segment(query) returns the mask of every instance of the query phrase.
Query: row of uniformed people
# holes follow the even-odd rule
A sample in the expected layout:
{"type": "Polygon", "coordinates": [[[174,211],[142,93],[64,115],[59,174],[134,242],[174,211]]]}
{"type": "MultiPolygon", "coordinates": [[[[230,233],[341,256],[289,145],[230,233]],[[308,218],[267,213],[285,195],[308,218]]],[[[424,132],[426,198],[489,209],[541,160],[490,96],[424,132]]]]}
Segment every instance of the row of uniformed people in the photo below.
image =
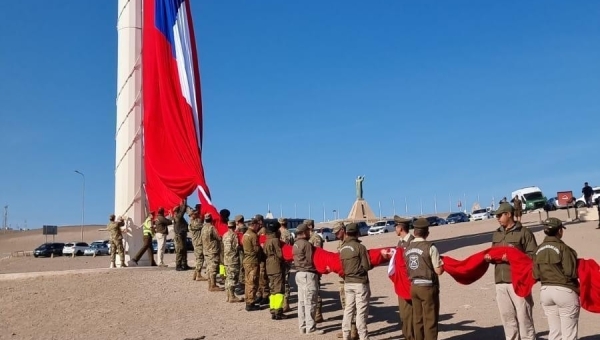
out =
{"type": "MultiPolygon", "coordinates": [[[[533,260],[533,277],[541,283],[540,300],[549,324],[549,340],[577,340],[578,321],[580,308],[579,295],[579,283],[577,273],[577,253],[562,241],[565,228],[562,222],[556,218],[550,218],[544,221],[544,232],[546,236],[539,246],[535,243],[535,239],[529,230],[514,220],[512,205],[503,202],[495,213],[500,225],[494,234],[493,246],[507,246],[498,239],[511,238],[511,245],[530,255],[533,260]]],[[[438,338],[439,304],[439,277],[443,272],[443,262],[435,245],[425,240],[429,234],[429,225],[426,219],[417,219],[414,223],[414,236],[409,233],[410,221],[396,216],[396,232],[400,239],[398,246],[402,248],[408,276],[411,282],[411,300],[398,299],[404,337],[408,340],[433,340],[438,338]]],[[[533,306],[530,297],[521,298],[515,295],[510,280],[497,280],[496,285],[511,291],[505,294],[510,297],[514,316],[511,322],[504,317],[506,308],[501,305],[501,300],[497,297],[505,333],[506,339],[534,340],[536,337],[530,310],[519,312],[518,307],[520,302],[525,306],[533,306]],[[528,315],[530,320],[523,320],[528,315]]],[[[497,270],[510,272],[508,267],[498,268],[498,266],[509,266],[506,256],[502,261],[494,264],[497,270]]],[[[491,258],[486,256],[486,260],[492,262],[491,258]]]]}

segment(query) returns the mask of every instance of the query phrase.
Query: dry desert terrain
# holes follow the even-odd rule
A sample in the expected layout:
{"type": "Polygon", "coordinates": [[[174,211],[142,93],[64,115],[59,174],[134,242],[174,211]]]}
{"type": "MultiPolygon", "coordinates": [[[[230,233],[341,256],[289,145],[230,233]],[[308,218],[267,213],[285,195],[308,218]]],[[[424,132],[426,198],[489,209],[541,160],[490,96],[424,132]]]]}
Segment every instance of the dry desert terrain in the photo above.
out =
{"type": "MultiPolygon", "coordinates": [[[[338,277],[333,274],[323,276],[322,292],[325,321],[320,326],[327,334],[313,337],[299,334],[295,309],[295,292],[289,320],[271,321],[268,310],[247,313],[243,303],[233,304],[225,303],[225,293],[208,293],[206,283],[191,281],[192,272],[177,272],[171,268],[138,268],[106,269],[110,260],[106,257],[47,258],[13,257],[0,260],[0,339],[199,339],[305,339],[309,338],[334,339],[340,328],[342,316],[338,295],[338,277]]],[[[440,339],[475,340],[504,338],[496,305],[492,269],[479,281],[469,286],[460,285],[447,275],[441,277],[441,308],[440,339]]],[[[371,339],[401,339],[399,327],[396,298],[384,265],[373,269],[370,274],[372,295],[369,323],[371,339]]],[[[497,227],[496,220],[432,227],[431,236],[443,254],[461,259],[488,247],[491,240],[491,232],[497,227]]],[[[564,240],[578,251],[580,257],[600,259],[600,230],[595,229],[598,222],[587,222],[568,225],[564,240]]],[[[32,249],[45,241],[40,230],[21,233],[0,235],[0,254],[32,249]]],[[[581,310],[579,339],[588,340],[600,340],[600,316],[581,310]]],[[[536,329],[540,339],[547,339],[548,328],[539,302],[539,285],[534,290],[536,329]]],[[[368,248],[396,245],[397,237],[390,233],[362,238],[368,248]]],[[[543,237],[536,213],[523,216],[525,224],[533,230],[539,243],[543,237]]],[[[80,228],[59,228],[58,241],[80,240],[80,228]]],[[[84,232],[86,241],[106,238],[106,234],[90,228],[84,232]]],[[[550,214],[566,220],[566,211],[557,211],[550,214]]],[[[326,243],[326,249],[334,251],[336,243],[326,243]]],[[[167,261],[172,265],[174,261],[173,255],[167,255],[167,261]]],[[[193,255],[189,253],[190,265],[193,265],[193,255]]]]}

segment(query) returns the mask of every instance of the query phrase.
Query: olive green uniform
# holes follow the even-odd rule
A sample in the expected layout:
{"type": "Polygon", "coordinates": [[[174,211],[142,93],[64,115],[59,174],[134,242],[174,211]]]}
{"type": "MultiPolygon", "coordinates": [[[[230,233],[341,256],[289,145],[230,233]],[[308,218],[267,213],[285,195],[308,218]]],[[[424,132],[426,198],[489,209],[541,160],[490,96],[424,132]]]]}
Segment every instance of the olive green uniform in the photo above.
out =
{"type": "Polygon", "coordinates": [[[257,296],[259,264],[260,248],[256,232],[252,228],[248,228],[243,236],[242,243],[244,254],[243,262],[245,274],[245,299],[247,308],[250,306],[254,306],[257,296]]]}
{"type": "Polygon", "coordinates": [[[266,272],[268,276],[270,294],[269,298],[270,310],[275,317],[283,315],[284,287],[284,278],[283,276],[284,272],[283,265],[284,261],[280,241],[276,234],[272,233],[266,235],[267,239],[264,246],[264,250],[266,259],[266,272]]]}
{"type": "MultiPolygon", "coordinates": [[[[318,278],[317,285],[318,290],[317,291],[317,303],[315,315],[315,322],[319,323],[323,322],[322,309],[322,299],[320,294],[321,278],[321,274],[318,274],[317,277],[318,278]]],[[[310,243],[316,248],[323,248],[323,239],[313,230],[308,241],[310,243]]]]}
{"type": "Polygon", "coordinates": [[[219,261],[220,245],[222,241],[216,229],[212,223],[204,223],[201,234],[203,247],[203,252],[207,266],[207,276],[209,284],[209,291],[215,291],[220,290],[216,284],[216,277],[218,273],[219,265],[219,261]]]}
{"type": "MultiPolygon", "coordinates": [[[[266,270],[266,257],[263,248],[261,248],[259,254],[259,282],[257,294],[258,297],[262,298],[262,304],[268,303],[270,293],[269,286],[269,279],[266,270]]],[[[266,228],[263,226],[258,232],[258,236],[266,235],[266,228]]]]}
{"type": "MultiPolygon", "coordinates": [[[[517,296],[513,288],[510,268],[510,264],[506,263],[496,263],[495,267],[496,299],[500,313],[506,338],[510,339],[535,340],[536,336],[532,313],[534,303],[531,295],[524,298],[517,296]]],[[[532,258],[537,248],[537,243],[534,236],[530,230],[524,227],[517,221],[512,228],[507,230],[503,227],[498,228],[493,234],[492,239],[492,247],[513,247],[522,251],[532,258]]],[[[499,210],[503,208],[502,205],[510,205],[507,203],[502,203],[499,210]]]]}
{"type": "Polygon", "coordinates": [[[179,208],[174,214],[174,235],[176,258],[176,267],[182,269],[188,269],[187,258],[187,249],[186,245],[188,229],[188,223],[184,217],[186,205],[185,200],[179,208]]]}
{"type": "MultiPolygon", "coordinates": [[[[284,275],[284,294],[283,311],[286,312],[290,311],[289,304],[290,292],[289,275],[291,267],[289,262],[283,261],[284,275]]],[[[292,246],[293,245],[291,232],[285,227],[280,229],[280,239],[284,244],[292,246]]],[[[280,224],[285,226],[287,223],[285,219],[280,219],[280,224]]]]}
{"type": "MultiPolygon", "coordinates": [[[[580,310],[579,285],[577,270],[577,253],[559,238],[554,236],[546,236],[536,251],[534,258],[533,276],[541,282],[540,301],[547,318],[549,326],[548,340],[577,340],[579,314],[580,310]]],[[[549,218],[546,224],[551,228],[562,228],[562,222],[555,218],[549,218]]]]}
{"type": "Polygon", "coordinates": [[[438,329],[440,302],[439,297],[439,280],[435,270],[443,264],[439,256],[439,253],[432,242],[427,241],[420,237],[415,237],[406,247],[404,253],[405,264],[408,272],[408,276],[411,283],[411,295],[413,314],[414,340],[438,340],[438,329]]]}
{"type": "Polygon", "coordinates": [[[227,302],[239,302],[242,301],[236,298],[234,291],[235,287],[238,283],[238,279],[240,267],[239,262],[239,248],[240,248],[237,234],[231,227],[223,236],[223,258],[226,269],[225,289],[226,289],[228,296],[227,302]]]}
{"type": "Polygon", "coordinates": [[[112,221],[108,223],[107,228],[110,234],[111,258],[111,264],[114,264],[116,259],[116,254],[118,253],[120,257],[121,267],[125,267],[125,258],[123,242],[123,238],[122,234],[121,227],[124,226],[124,221],[120,220],[118,221],[112,221]]]}
{"type": "MultiPolygon", "coordinates": [[[[398,296],[399,313],[402,323],[402,332],[406,340],[414,340],[413,311],[412,300],[405,300],[398,296]]],[[[408,246],[415,238],[412,234],[409,234],[399,241],[397,247],[399,248],[406,249],[408,246]]]]}
{"type": "Polygon", "coordinates": [[[190,218],[189,229],[192,234],[192,240],[194,248],[194,253],[196,262],[195,271],[196,275],[195,276],[197,281],[202,281],[207,280],[201,276],[201,271],[205,260],[203,252],[203,247],[201,234],[203,226],[203,221],[199,218],[190,218]]]}
{"type": "Polygon", "coordinates": [[[342,326],[343,339],[349,339],[351,335],[352,323],[354,318],[357,330],[360,340],[369,339],[368,335],[367,324],[369,305],[369,300],[371,295],[368,272],[372,268],[366,247],[355,237],[347,235],[339,251],[344,275],[344,280],[345,302],[342,326]]]}

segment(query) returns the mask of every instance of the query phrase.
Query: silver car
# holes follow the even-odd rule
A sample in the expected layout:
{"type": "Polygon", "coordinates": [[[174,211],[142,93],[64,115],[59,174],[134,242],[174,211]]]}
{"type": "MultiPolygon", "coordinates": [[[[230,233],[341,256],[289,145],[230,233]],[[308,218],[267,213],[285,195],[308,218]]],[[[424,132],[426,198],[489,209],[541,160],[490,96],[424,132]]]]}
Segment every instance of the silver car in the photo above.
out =
{"type": "Polygon", "coordinates": [[[84,255],[86,256],[90,256],[97,255],[95,256],[105,255],[109,255],[109,249],[107,245],[103,243],[92,243],[89,247],[84,250],[84,255]]]}

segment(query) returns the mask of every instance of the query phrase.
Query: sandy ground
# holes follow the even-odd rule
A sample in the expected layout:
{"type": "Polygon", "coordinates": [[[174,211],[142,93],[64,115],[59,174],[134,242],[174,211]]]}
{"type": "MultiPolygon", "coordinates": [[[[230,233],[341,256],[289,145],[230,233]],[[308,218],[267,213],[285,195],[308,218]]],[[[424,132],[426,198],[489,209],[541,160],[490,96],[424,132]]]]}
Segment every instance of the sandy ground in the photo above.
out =
{"type": "MultiPolygon", "coordinates": [[[[319,326],[327,332],[324,336],[299,335],[296,314],[295,292],[289,320],[271,321],[267,310],[249,313],[244,310],[244,303],[234,304],[225,303],[225,293],[208,293],[206,283],[191,281],[192,272],[177,272],[170,268],[148,268],[106,269],[109,261],[108,257],[87,257],[42,259],[20,257],[0,261],[0,334],[0,339],[105,339],[109,337],[119,339],[258,339],[301,339],[312,338],[333,339],[340,328],[342,315],[338,297],[337,275],[323,276],[322,296],[326,321],[319,326]]],[[[481,280],[469,286],[462,286],[446,275],[441,277],[441,308],[440,339],[504,339],[495,300],[493,273],[490,269],[481,280]]],[[[386,267],[377,267],[370,272],[372,297],[368,328],[372,339],[400,339],[396,297],[386,273],[386,267]]],[[[463,258],[490,245],[491,231],[497,226],[494,220],[431,228],[431,235],[443,254],[458,258],[463,258]]],[[[595,229],[597,221],[570,225],[564,240],[579,252],[580,257],[600,259],[600,249],[597,245],[600,231],[595,229]]],[[[579,339],[588,340],[600,340],[600,326],[598,316],[581,310],[579,339]]],[[[547,338],[547,324],[539,303],[539,286],[534,289],[536,331],[542,340],[547,338]]],[[[370,248],[397,244],[397,238],[391,234],[363,237],[364,244],[370,248]]],[[[544,236],[535,222],[539,218],[535,215],[525,215],[524,221],[534,230],[539,242],[544,236]]],[[[553,216],[566,218],[566,212],[553,212],[553,216]]],[[[327,249],[335,250],[335,242],[325,244],[327,249]]],[[[173,255],[167,255],[167,263],[173,264],[173,255]]]]}

